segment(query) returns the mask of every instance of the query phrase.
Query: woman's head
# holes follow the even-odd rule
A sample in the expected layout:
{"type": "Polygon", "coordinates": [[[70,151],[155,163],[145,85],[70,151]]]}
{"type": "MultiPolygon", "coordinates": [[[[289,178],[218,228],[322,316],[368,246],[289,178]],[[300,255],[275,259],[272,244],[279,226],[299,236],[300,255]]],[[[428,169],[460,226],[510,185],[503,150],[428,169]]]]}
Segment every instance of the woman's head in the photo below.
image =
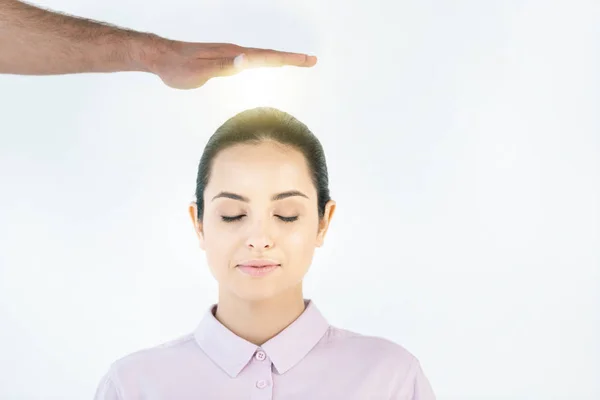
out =
{"type": "Polygon", "coordinates": [[[212,273],[219,283],[220,289],[247,300],[260,300],[291,290],[298,289],[312,261],[315,248],[321,246],[336,205],[329,197],[327,168],[321,144],[305,125],[287,113],[271,108],[256,108],[237,114],[218,128],[205,147],[198,170],[195,203],[190,204],[190,213],[212,273]],[[269,260],[281,265],[268,274],[259,278],[248,275],[238,266],[253,260],[269,260]]]}

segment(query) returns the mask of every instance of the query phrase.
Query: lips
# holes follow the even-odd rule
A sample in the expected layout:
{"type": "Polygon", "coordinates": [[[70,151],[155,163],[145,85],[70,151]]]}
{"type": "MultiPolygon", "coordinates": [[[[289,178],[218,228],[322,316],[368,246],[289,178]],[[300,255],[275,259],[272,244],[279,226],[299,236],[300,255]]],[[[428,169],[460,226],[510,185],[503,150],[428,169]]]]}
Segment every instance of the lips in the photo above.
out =
{"type": "Polygon", "coordinates": [[[245,275],[253,277],[262,277],[267,275],[281,266],[280,264],[273,260],[266,260],[262,259],[260,260],[249,260],[237,265],[237,270],[241,271],[245,275]]]}
{"type": "Polygon", "coordinates": [[[256,260],[249,260],[239,264],[238,263],[238,267],[252,267],[256,268],[269,267],[280,266],[280,265],[277,261],[271,260],[258,259],[256,260]]]}

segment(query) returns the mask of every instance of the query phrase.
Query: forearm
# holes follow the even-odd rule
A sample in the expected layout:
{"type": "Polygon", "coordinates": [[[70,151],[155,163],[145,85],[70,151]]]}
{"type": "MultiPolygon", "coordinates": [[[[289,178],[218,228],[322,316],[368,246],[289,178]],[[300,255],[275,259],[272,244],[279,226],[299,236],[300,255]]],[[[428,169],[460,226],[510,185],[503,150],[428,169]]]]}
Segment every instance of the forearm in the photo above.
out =
{"type": "Polygon", "coordinates": [[[0,73],[30,75],[45,75],[96,72],[140,71],[151,72],[152,66],[158,56],[166,51],[170,41],[156,35],[128,30],[103,23],[44,10],[16,0],[0,0],[0,73]]]}

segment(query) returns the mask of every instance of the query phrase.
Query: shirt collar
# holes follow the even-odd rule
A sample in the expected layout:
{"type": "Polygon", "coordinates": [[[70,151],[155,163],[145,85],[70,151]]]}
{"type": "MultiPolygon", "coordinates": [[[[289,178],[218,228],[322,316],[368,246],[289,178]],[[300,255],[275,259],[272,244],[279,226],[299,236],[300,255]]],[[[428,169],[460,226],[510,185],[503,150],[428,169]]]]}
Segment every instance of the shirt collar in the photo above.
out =
{"type": "Polygon", "coordinates": [[[236,335],[219,322],[214,315],[217,303],[210,306],[194,333],[195,338],[198,344],[210,359],[234,379],[248,363],[258,348],[262,348],[273,363],[279,374],[283,374],[302,360],[320,340],[329,328],[329,324],[317,308],[312,300],[305,300],[305,310],[298,318],[281,332],[260,347],[236,335]]]}

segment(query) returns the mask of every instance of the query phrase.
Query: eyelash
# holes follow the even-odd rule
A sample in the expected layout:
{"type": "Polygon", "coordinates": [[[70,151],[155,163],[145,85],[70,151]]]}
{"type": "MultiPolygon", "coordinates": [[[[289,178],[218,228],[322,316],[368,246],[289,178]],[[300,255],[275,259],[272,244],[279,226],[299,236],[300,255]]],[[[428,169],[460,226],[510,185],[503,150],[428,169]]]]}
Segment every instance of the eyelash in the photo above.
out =
{"type": "MultiPolygon", "coordinates": [[[[234,217],[226,216],[221,216],[222,220],[225,222],[229,223],[238,221],[242,219],[245,215],[239,215],[237,216],[232,216],[234,217]]],[[[284,222],[289,223],[296,221],[298,218],[298,216],[290,217],[285,217],[276,215],[277,218],[284,222]]]]}

